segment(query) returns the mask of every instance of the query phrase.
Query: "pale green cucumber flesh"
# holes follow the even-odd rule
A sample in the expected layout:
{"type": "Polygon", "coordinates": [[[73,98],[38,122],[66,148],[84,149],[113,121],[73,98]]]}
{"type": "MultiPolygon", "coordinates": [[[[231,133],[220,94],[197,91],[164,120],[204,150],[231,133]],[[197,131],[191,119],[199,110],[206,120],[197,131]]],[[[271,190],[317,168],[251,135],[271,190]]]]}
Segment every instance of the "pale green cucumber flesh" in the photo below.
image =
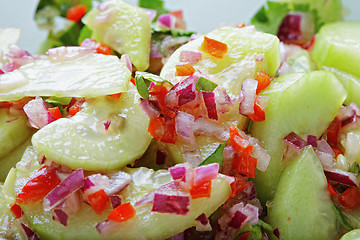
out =
{"type": "Polygon", "coordinates": [[[319,67],[326,66],[336,68],[342,71],[350,73],[359,78],[360,78],[360,68],[357,66],[360,61],[360,22],[338,22],[324,25],[320,30],[315,42],[312,52],[312,57],[319,67]]]}
{"type": "Polygon", "coordinates": [[[107,170],[118,169],[132,163],[137,159],[141,157],[146,150],[151,141],[151,137],[147,130],[149,121],[139,106],[139,98],[134,85],[125,93],[123,93],[119,99],[113,99],[106,96],[92,99],[88,99],[87,105],[73,117],[60,119],[49,124],[37,132],[32,138],[32,142],[37,151],[55,162],[69,166],[73,169],[82,168],[85,170],[107,170]],[[109,128],[105,130],[104,122],[111,121],[109,128]]]}
{"type": "Polygon", "coordinates": [[[263,204],[273,197],[282,168],[282,159],[285,149],[283,138],[293,131],[301,136],[308,134],[314,135],[318,137],[325,131],[330,123],[335,117],[343,102],[346,97],[346,92],[341,84],[331,72],[321,71],[314,71],[316,72],[290,74],[281,76],[272,82],[268,88],[260,94],[269,97],[267,108],[265,111],[266,120],[262,122],[251,122],[249,129],[250,133],[264,143],[264,147],[267,151],[271,158],[269,166],[265,172],[258,171],[254,180],[256,185],[258,196],[263,204]]]}
{"type": "Polygon", "coordinates": [[[320,162],[311,146],[309,146],[304,149],[302,154],[291,160],[287,159],[290,163],[285,168],[280,178],[274,197],[273,202],[269,204],[268,213],[268,219],[271,224],[279,229],[281,239],[301,240],[306,239],[328,240],[333,238],[337,231],[336,214],[334,206],[327,189],[327,181],[320,162]]]}

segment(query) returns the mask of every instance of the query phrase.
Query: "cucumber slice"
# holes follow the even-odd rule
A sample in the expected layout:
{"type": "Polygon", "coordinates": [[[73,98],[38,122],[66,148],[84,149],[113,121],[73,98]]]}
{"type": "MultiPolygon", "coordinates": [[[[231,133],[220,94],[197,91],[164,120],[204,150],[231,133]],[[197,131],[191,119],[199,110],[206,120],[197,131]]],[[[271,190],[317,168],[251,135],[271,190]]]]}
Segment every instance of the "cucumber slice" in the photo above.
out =
{"type": "Polygon", "coordinates": [[[338,22],[324,25],[320,30],[315,42],[312,52],[312,57],[319,67],[326,66],[336,68],[342,71],[350,73],[360,78],[360,68],[357,66],[360,61],[360,22],[338,22]]]}
{"type": "Polygon", "coordinates": [[[340,238],[340,240],[356,240],[360,239],[360,229],[355,229],[347,233],[340,238]]]}
{"type": "Polygon", "coordinates": [[[269,204],[268,213],[268,217],[269,223],[278,228],[282,239],[300,240],[307,239],[328,240],[333,238],[337,231],[336,214],[334,206],[327,189],[327,181],[323,171],[322,166],[311,146],[307,146],[304,150],[302,154],[298,156],[289,163],[284,170],[280,178],[273,202],[269,204]]]}
{"type": "MultiPolygon", "coordinates": [[[[111,56],[93,53],[75,58],[61,61],[53,61],[48,58],[44,59],[39,59],[33,62],[26,64],[11,72],[0,75],[0,101],[8,101],[17,100],[25,96],[46,96],[69,97],[93,97],[113,94],[126,91],[128,83],[131,77],[131,73],[124,63],[119,60],[116,56],[111,56]]],[[[72,51],[71,49],[65,51],[72,51]]]]}
{"type": "MultiPolygon", "coordinates": [[[[8,109],[3,109],[3,107],[0,111],[0,143],[1,141],[0,148],[0,158],[1,158],[7,155],[29,138],[32,133],[32,129],[27,126],[27,118],[24,116],[16,116],[10,113],[8,109]]],[[[0,164],[1,166],[1,159],[0,164]]]]}
{"type": "Polygon", "coordinates": [[[4,181],[9,171],[12,167],[15,167],[16,163],[20,160],[26,148],[31,145],[31,138],[28,138],[26,141],[19,146],[17,147],[13,150],[7,155],[1,158],[0,159],[0,166],[1,164],[0,173],[0,181],[4,181]]]}
{"type": "Polygon", "coordinates": [[[149,65],[151,31],[151,22],[145,10],[135,6],[131,5],[120,0],[111,0],[106,2],[107,6],[106,10],[100,12],[97,8],[93,8],[82,20],[85,24],[101,38],[103,42],[121,54],[128,54],[132,63],[139,71],[143,71],[147,69],[149,65]]]}
{"type": "Polygon", "coordinates": [[[343,87],[347,90],[347,97],[344,103],[345,105],[349,105],[352,101],[353,102],[358,106],[360,106],[360,94],[359,96],[360,88],[360,78],[354,76],[354,75],[338,70],[339,69],[324,66],[323,69],[329,71],[333,72],[338,79],[342,83],[343,87]]]}
{"type": "MultiPolygon", "coordinates": [[[[228,53],[222,58],[217,58],[205,53],[202,54],[202,59],[197,63],[193,64],[195,69],[213,77],[212,80],[224,88],[230,93],[237,97],[240,92],[242,81],[255,77],[257,72],[262,71],[274,76],[280,64],[279,39],[274,35],[258,32],[251,28],[244,28],[224,27],[210,32],[205,36],[225,43],[228,47],[228,53]],[[263,61],[256,61],[259,55],[263,56],[263,61]]],[[[176,65],[180,63],[179,57],[181,52],[185,50],[195,51],[199,51],[204,38],[199,36],[199,38],[189,42],[176,50],[171,56],[163,68],[160,75],[163,78],[175,83],[182,79],[181,77],[175,77],[176,65]]]]}
{"type": "Polygon", "coordinates": [[[268,88],[264,90],[261,94],[269,97],[267,108],[265,109],[266,120],[262,122],[251,122],[249,132],[264,143],[264,147],[268,152],[271,157],[270,164],[265,172],[258,171],[254,180],[259,198],[264,205],[267,200],[271,200],[274,194],[279,177],[281,173],[282,165],[282,159],[285,149],[283,138],[290,133],[294,132],[301,136],[306,134],[310,134],[319,137],[326,129],[330,123],[335,117],[343,102],[346,97],[346,92],[341,84],[331,72],[321,71],[313,71],[315,72],[289,74],[281,76],[272,82],[268,88]]]}
{"type": "Polygon", "coordinates": [[[141,157],[146,150],[150,143],[151,137],[147,130],[149,121],[139,106],[139,96],[134,86],[130,86],[130,89],[117,100],[112,99],[106,96],[92,99],[89,99],[84,109],[71,118],[63,118],[53,122],[38,131],[32,138],[32,142],[37,151],[55,162],[66,165],[73,169],[82,168],[85,170],[107,170],[118,169],[132,163],[137,159],[141,157]],[[104,123],[109,120],[111,121],[108,131],[105,130],[104,123]]]}
{"type": "MultiPolygon", "coordinates": [[[[231,188],[229,183],[223,175],[219,175],[212,183],[211,198],[202,198],[191,200],[190,210],[187,216],[151,212],[152,204],[148,203],[135,207],[136,213],[135,217],[123,223],[114,223],[117,231],[105,239],[165,239],[185,230],[195,225],[195,220],[200,214],[204,213],[208,216],[211,214],[227,200],[231,193],[231,188]],[[169,223],[177,223],[173,224],[169,228],[169,223]]],[[[106,211],[101,215],[97,215],[91,207],[84,203],[82,205],[76,216],[70,214],[67,228],[59,223],[52,220],[51,213],[43,210],[42,202],[34,204],[26,204],[22,205],[25,215],[31,223],[32,227],[42,239],[103,239],[96,230],[95,226],[106,219],[110,209],[106,211]]],[[[132,175],[132,183],[121,192],[123,202],[131,202],[133,205],[151,191],[156,189],[172,180],[168,171],[164,170],[155,171],[147,168],[126,168],[125,171],[132,175]]],[[[18,169],[16,171],[16,180],[14,184],[15,191],[17,194],[30,178],[34,170],[40,168],[37,163],[34,163],[29,172],[22,171],[18,169]]],[[[21,162],[25,166],[30,161],[35,161],[37,156],[36,152],[31,147],[21,162]]]]}

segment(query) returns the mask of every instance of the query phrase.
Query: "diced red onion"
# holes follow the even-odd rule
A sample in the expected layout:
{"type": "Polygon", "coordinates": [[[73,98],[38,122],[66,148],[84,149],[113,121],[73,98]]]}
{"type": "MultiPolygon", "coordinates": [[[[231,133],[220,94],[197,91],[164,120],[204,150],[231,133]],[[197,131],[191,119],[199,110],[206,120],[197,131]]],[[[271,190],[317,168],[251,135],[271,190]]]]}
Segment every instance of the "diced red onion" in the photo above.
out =
{"type": "Polygon", "coordinates": [[[217,111],[223,114],[230,111],[231,108],[233,104],[233,102],[231,98],[227,93],[226,90],[221,88],[222,87],[216,87],[214,91],[215,95],[215,99],[217,106],[217,111]]]}
{"type": "Polygon", "coordinates": [[[279,239],[280,239],[280,233],[278,228],[276,228],[273,230],[273,234],[279,239]]]}
{"type": "Polygon", "coordinates": [[[3,65],[3,68],[4,72],[11,72],[19,68],[21,66],[18,64],[13,62],[11,63],[7,63],[3,65]]]}
{"type": "Polygon", "coordinates": [[[328,153],[323,152],[316,149],[315,148],[315,152],[320,161],[324,167],[325,168],[333,167],[334,163],[334,159],[332,155],[328,153]]]}
{"type": "Polygon", "coordinates": [[[111,120],[108,120],[103,123],[104,125],[105,131],[108,131],[109,128],[111,123],[111,120]]]}
{"type": "Polygon", "coordinates": [[[100,3],[97,7],[97,10],[100,12],[102,12],[106,10],[111,6],[113,5],[112,3],[108,2],[104,2],[100,3]]]}
{"type": "Polygon", "coordinates": [[[159,165],[164,165],[166,161],[167,156],[167,152],[163,150],[159,149],[158,149],[156,153],[156,164],[159,165]]]}
{"type": "Polygon", "coordinates": [[[264,59],[264,54],[260,53],[256,55],[255,56],[255,60],[258,62],[262,62],[264,59]]]}
{"type": "Polygon", "coordinates": [[[350,164],[354,163],[357,159],[359,155],[360,147],[359,143],[360,141],[359,135],[356,134],[352,132],[348,132],[345,137],[341,142],[345,149],[347,162],[351,163],[350,164]]]}
{"type": "Polygon", "coordinates": [[[185,165],[181,164],[178,164],[168,169],[170,174],[173,179],[174,180],[178,180],[185,179],[186,169],[185,165]]]}
{"type": "Polygon", "coordinates": [[[310,145],[314,147],[315,149],[317,146],[317,137],[313,135],[307,135],[307,145],[310,145]]]}
{"type": "Polygon", "coordinates": [[[194,100],[195,100],[196,96],[195,92],[196,84],[196,83],[198,79],[200,77],[194,74],[193,75],[176,84],[169,92],[175,91],[178,99],[178,106],[181,106],[185,104],[194,100]]]}
{"type": "Polygon", "coordinates": [[[184,50],[180,52],[180,56],[179,58],[180,62],[188,62],[192,64],[194,64],[200,61],[202,57],[202,52],[198,51],[196,51],[184,50]]]}
{"type": "Polygon", "coordinates": [[[48,53],[49,61],[52,62],[71,61],[79,58],[89,56],[89,55],[94,53],[95,51],[96,50],[82,47],[69,46],[65,47],[66,46],[60,46],[62,47],[51,48],[53,49],[48,49],[46,52],[47,55],[48,53]]]}
{"type": "Polygon", "coordinates": [[[150,58],[162,58],[162,54],[161,53],[158,45],[153,43],[151,40],[150,54],[150,58]]]}
{"type": "Polygon", "coordinates": [[[121,191],[130,184],[130,183],[132,179],[131,175],[125,172],[120,171],[111,175],[110,178],[109,185],[104,189],[108,196],[109,195],[110,196],[115,194],[121,191]]]}
{"type": "Polygon", "coordinates": [[[101,222],[96,225],[96,229],[100,235],[104,238],[105,238],[115,231],[117,228],[118,227],[116,222],[111,221],[107,219],[101,222]]]}
{"type": "Polygon", "coordinates": [[[355,174],[350,172],[344,171],[343,170],[330,168],[331,169],[328,169],[324,170],[325,175],[327,178],[329,180],[340,183],[345,185],[358,187],[359,186],[358,181],[355,174]]]}
{"type": "Polygon", "coordinates": [[[212,231],[212,230],[209,220],[205,214],[203,213],[200,215],[195,219],[197,224],[194,226],[196,226],[196,230],[199,231],[212,231]]]}
{"type": "Polygon", "coordinates": [[[303,148],[307,145],[306,142],[295,133],[293,132],[292,132],[289,134],[283,139],[286,145],[287,145],[297,152],[300,153],[302,148],[303,148]]]}
{"type": "Polygon", "coordinates": [[[132,72],[133,68],[132,70],[132,64],[128,55],[127,54],[123,54],[122,56],[121,54],[121,61],[125,63],[130,72],[132,72]]]}
{"type": "Polygon", "coordinates": [[[218,119],[217,111],[216,107],[215,96],[214,92],[211,92],[201,91],[207,111],[207,112],[209,119],[219,120],[218,119]]]}
{"type": "Polygon", "coordinates": [[[28,240],[40,240],[39,236],[31,229],[22,223],[20,223],[22,228],[24,231],[26,235],[28,240]]]}
{"type": "Polygon", "coordinates": [[[347,119],[343,121],[342,120],[342,124],[341,131],[346,132],[347,132],[354,129],[358,129],[360,126],[360,117],[356,115],[355,115],[351,118],[347,119]]]}
{"type": "Polygon", "coordinates": [[[317,150],[318,150],[325,153],[329,154],[333,157],[335,157],[335,154],[331,147],[327,142],[326,140],[322,139],[317,141],[317,150]]]}
{"type": "Polygon", "coordinates": [[[185,194],[180,187],[180,182],[178,181],[173,181],[163,185],[159,188],[152,191],[146,195],[139,201],[134,204],[134,206],[138,206],[146,203],[150,203],[154,201],[154,197],[156,193],[163,193],[175,195],[185,195],[185,194]]]}
{"type": "Polygon", "coordinates": [[[26,114],[32,127],[39,129],[40,129],[55,120],[54,116],[50,113],[45,103],[41,97],[36,97],[35,99],[30,101],[23,107],[24,111],[26,114]]]}
{"type": "Polygon", "coordinates": [[[247,181],[248,187],[243,190],[242,192],[244,200],[252,200],[256,198],[257,196],[256,188],[254,182],[250,181],[247,181]]]}
{"type": "Polygon", "coordinates": [[[157,20],[157,23],[161,26],[168,29],[173,29],[175,27],[176,19],[173,15],[169,14],[163,14],[159,16],[157,20]]]}
{"type": "Polygon", "coordinates": [[[156,85],[155,82],[151,82],[148,89],[149,91],[153,88],[152,87],[156,85]]]}
{"type": "Polygon", "coordinates": [[[109,177],[105,175],[99,174],[94,174],[89,176],[84,179],[84,184],[82,188],[82,189],[86,195],[89,195],[98,191],[102,189],[104,189],[108,187],[110,183],[109,177]]]}
{"type": "Polygon", "coordinates": [[[229,223],[229,226],[234,228],[237,229],[241,227],[247,218],[247,216],[240,211],[236,211],[232,218],[231,219],[229,223]]]}
{"type": "Polygon", "coordinates": [[[249,139],[249,143],[252,147],[253,145],[253,150],[252,154],[257,160],[257,166],[256,164],[257,169],[264,172],[267,168],[270,162],[270,156],[267,152],[261,145],[260,141],[258,139],[251,137],[249,139]]]}
{"type": "Polygon", "coordinates": [[[5,55],[10,58],[12,62],[20,66],[21,66],[30,62],[34,61],[36,58],[31,55],[26,51],[22,49],[18,46],[14,44],[11,44],[9,47],[9,53],[5,55]]]}
{"type": "Polygon", "coordinates": [[[196,145],[196,143],[193,129],[195,117],[193,115],[180,111],[179,111],[176,116],[175,121],[175,126],[177,135],[185,142],[191,145],[196,145]]]}
{"type": "Polygon", "coordinates": [[[257,224],[259,219],[258,220],[259,212],[259,208],[253,205],[248,203],[249,204],[246,204],[242,211],[243,213],[247,215],[247,219],[246,221],[251,225],[255,225],[257,224]]]}
{"type": "Polygon", "coordinates": [[[68,216],[63,210],[59,209],[54,209],[53,215],[52,218],[53,220],[58,222],[65,226],[67,226],[68,218],[68,216]]]}
{"type": "Polygon", "coordinates": [[[196,185],[201,184],[207,181],[210,181],[217,178],[218,173],[219,169],[219,164],[217,163],[213,163],[211,164],[203,165],[195,168],[194,183],[196,185]]]}
{"type": "Polygon", "coordinates": [[[51,191],[49,193],[44,199],[43,206],[45,211],[48,211],[54,207],[59,204],[67,197],[74,192],[81,188],[84,184],[84,180],[83,169],[79,168],[80,169],[75,170],[70,176],[63,181],[51,191]]]}
{"type": "Polygon", "coordinates": [[[168,195],[163,194],[155,193],[152,210],[150,211],[154,212],[167,213],[179,215],[187,215],[190,209],[189,210],[190,202],[190,196],[168,195]]]}
{"type": "Polygon", "coordinates": [[[157,11],[153,9],[143,8],[141,9],[145,10],[149,17],[151,23],[153,20],[154,20],[157,14],[157,11]]]}
{"type": "Polygon", "coordinates": [[[80,192],[76,191],[71,194],[66,198],[64,203],[63,210],[69,215],[74,215],[79,211],[82,204],[82,198],[80,194],[80,192]]]}
{"type": "Polygon", "coordinates": [[[256,95],[256,91],[258,82],[256,80],[252,79],[246,79],[242,84],[242,86],[240,94],[240,100],[239,113],[243,115],[247,115],[255,113],[254,112],[254,104],[256,95]]]}
{"type": "Polygon", "coordinates": [[[193,131],[195,136],[203,135],[206,136],[211,136],[215,137],[221,141],[225,141],[230,138],[229,137],[229,131],[222,125],[221,125],[217,122],[204,118],[199,118],[195,120],[194,125],[193,131]]]}
{"type": "Polygon", "coordinates": [[[350,104],[349,106],[342,106],[337,114],[337,116],[336,116],[340,121],[344,121],[351,118],[355,115],[356,115],[356,109],[353,108],[354,105],[356,106],[356,104],[353,105],[350,104]]]}
{"type": "Polygon", "coordinates": [[[355,110],[356,115],[359,116],[360,116],[360,109],[356,104],[352,102],[352,103],[349,104],[349,108],[350,107],[355,110]]]}
{"type": "Polygon", "coordinates": [[[111,203],[113,208],[114,209],[120,205],[121,205],[121,201],[122,203],[120,196],[116,195],[111,195],[113,196],[110,196],[111,203]]]}
{"type": "Polygon", "coordinates": [[[159,116],[161,112],[156,103],[147,99],[140,98],[140,105],[139,105],[142,110],[149,119],[154,118],[152,117],[157,117],[159,116]]]}

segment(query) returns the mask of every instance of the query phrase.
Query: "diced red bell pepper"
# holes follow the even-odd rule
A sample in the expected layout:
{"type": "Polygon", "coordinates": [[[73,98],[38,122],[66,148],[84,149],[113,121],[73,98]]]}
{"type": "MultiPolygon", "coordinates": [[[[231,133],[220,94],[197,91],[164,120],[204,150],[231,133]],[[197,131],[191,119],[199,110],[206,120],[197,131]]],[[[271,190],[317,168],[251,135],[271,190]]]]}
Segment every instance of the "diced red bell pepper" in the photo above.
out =
{"type": "Polygon", "coordinates": [[[193,67],[190,63],[185,63],[183,64],[178,64],[175,66],[176,68],[175,76],[190,76],[194,74],[195,73],[195,69],[193,67]]]}
{"type": "Polygon", "coordinates": [[[246,26],[244,22],[241,22],[234,27],[238,28],[242,28],[246,26]]]}
{"type": "Polygon", "coordinates": [[[330,197],[338,196],[338,194],[333,186],[328,182],[327,183],[327,188],[330,195],[330,197]]]}
{"type": "Polygon", "coordinates": [[[126,203],[121,205],[120,205],[111,211],[109,215],[108,214],[108,219],[117,222],[123,222],[128,220],[135,216],[136,212],[132,205],[130,203],[126,203]]]}
{"type": "Polygon", "coordinates": [[[71,106],[70,104],[68,110],[70,116],[74,116],[77,112],[79,112],[82,105],[85,101],[85,100],[81,98],[81,99],[76,100],[75,98],[72,99],[75,99],[75,104],[74,102],[71,106]]]}
{"type": "Polygon", "coordinates": [[[160,117],[153,117],[155,118],[151,118],[149,123],[148,130],[148,131],[151,135],[151,136],[155,138],[155,139],[160,141],[162,137],[164,134],[164,129],[165,125],[164,118],[160,117]]]}
{"type": "Polygon", "coordinates": [[[108,95],[109,97],[115,100],[119,99],[121,97],[122,93],[120,92],[121,93],[112,94],[108,95]]]}
{"type": "Polygon", "coordinates": [[[256,77],[255,78],[256,82],[257,80],[258,82],[256,93],[257,94],[263,90],[269,85],[271,81],[270,79],[270,75],[264,72],[258,72],[256,77]]]}
{"type": "Polygon", "coordinates": [[[332,149],[335,154],[335,158],[337,158],[338,155],[341,154],[343,155],[344,153],[342,149],[337,146],[331,146],[332,149]]]}
{"type": "Polygon", "coordinates": [[[241,154],[237,154],[235,158],[235,164],[237,167],[238,172],[248,177],[253,178],[254,178],[256,173],[257,159],[246,153],[243,154],[239,153],[241,154]]]}
{"type": "Polygon", "coordinates": [[[360,206],[360,195],[359,188],[357,187],[349,187],[349,188],[345,190],[342,194],[338,196],[338,199],[340,202],[345,208],[352,209],[356,208],[360,206]]]}
{"type": "Polygon", "coordinates": [[[182,10],[176,10],[178,11],[173,11],[169,13],[179,19],[183,19],[183,14],[182,10]]]}
{"type": "Polygon", "coordinates": [[[130,82],[135,86],[136,86],[135,79],[132,77],[131,76],[130,82]]]}
{"type": "Polygon", "coordinates": [[[237,177],[235,177],[235,180],[231,183],[230,187],[231,186],[232,193],[230,197],[234,197],[237,194],[241,192],[249,186],[247,182],[243,181],[241,178],[237,177]]]}
{"type": "Polygon", "coordinates": [[[15,204],[11,204],[9,205],[10,209],[10,210],[14,215],[16,219],[21,218],[19,217],[23,216],[24,213],[21,208],[18,204],[14,203],[15,204]]]}
{"type": "Polygon", "coordinates": [[[49,111],[53,116],[56,120],[61,118],[63,117],[60,111],[59,107],[55,107],[53,108],[48,108],[49,111]]]}
{"type": "Polygon", "coordinates": [[[208,38],[209,37],[204,37],[204,40],[201,46],[201,50],[217,58],[223,58],[223,56],[227,53],[228,49],[227,45],[226,44],[221,42],[214,39],[208,38]]]}
{"type": "Polygon", "coordinates": [[[326,133],[327,137],[327,142],[332,146],[337,146],[339,132],[341,128],[341,121],[337,120],[339,119],[334,119],[330,124],[328,128],[326,133]]]}
{"type": "Polygon", "coordinates": [[[257,95],[254,104],[254,112],[253,114],[249,114],[248,116],[252,121],[257,122],[264,121],[266,119],[265,116],[265,112],[264,110],[259,103],[259,102],[257,95]]]}
{"type": "Polygon", "coordinates": [[[82,17],[86,14],[87,10],[87,7],[85,5],[81,4],[74,6],[69,8],[67,11],[66,15],[66,19],[76,22],[80,21],[82,17]]]}
{"type": "Polygon", "coordinates": [[[109,197],[103,189],[100,190],[89,195],[88,194],[88,199],[91,206],[98,215],[101,215],[104,210],[109,206],[110,199],[109,197]]]}
{"type": "Polygon", "coordinates": [[[32,203],[43,200],[43,198],[61,182],[56,173],[56,169],[51,169],[46,166],[40,168],[33,178],[28,181],[17,196],[16,201],[18,203],[32,203]]]}
{"type": "Polygon", "coordinates": [[[249,232],[246,232],[240,236],[237,240],[247,240],[251,234],[250,230],[249,232]]]}
{"type": "Polygon", "coordinates": [[[202,198],[205,197],[210,198],[211,194],[211,181],[206,181],[202,183],[197,185],[192,186],[192,187],[190,190],[190,192],[192,199],[202,198]]]}

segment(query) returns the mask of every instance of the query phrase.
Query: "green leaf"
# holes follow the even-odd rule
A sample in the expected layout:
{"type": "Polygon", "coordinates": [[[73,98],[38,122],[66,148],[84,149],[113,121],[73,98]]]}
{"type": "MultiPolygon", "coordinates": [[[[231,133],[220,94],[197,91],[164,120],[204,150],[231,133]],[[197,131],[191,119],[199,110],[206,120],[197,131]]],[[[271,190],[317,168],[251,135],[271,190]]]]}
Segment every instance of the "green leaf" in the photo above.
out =
{"type": "Polygon", "coordinates": [[[93,31],[91,30],[85,25],[81,30],[78,38],[78,44],[80,45],[84,40],[88,38],[92,38],[93,31]]]}
{"type": "Polygon", "coordinates": [[[211,92],[219,85],[201,76],[197,81],[196,85],[196,89],[199,91],[204,91],[211,92]]]}
{"type": "Polygon", "coordinates": [[[164,1],[162,0],[139,0],[138,6],[144,8],[153,9],[157,11],[157,16],[162,15],[160,14],[168,13],[168,12],[164,7],[164,1]]]}
{"type": "Polygon", "coordinates": [[[243,235],[248,232],[251,232],[252,228],[250,224],[248,222],[247,224],[240,228],[236,233],[233,238],[233,240],[236,240],[243,235]]]}
{"type": "Polygon", "coordinates": [[[200,164],[200,166],[203,165],[214,163],[218,163],[221,170],[221,167],[222,169],[224,159],[223,158],[223,151],[225,147],[225,143],[220,143],[216,150],[200,164]]]}
{"type": "Polygon", "coordinates": [[[339,219],[338,223],[339,221],[345,228],[349,230],[349,231],[354,229],[346,220],[344,216],[341,212],[336,206],[335,204],[334,207],[337,213],[338,221],[339,219]]]}
{"type": "Polygon", "coordinates": [[[171,85],[172,87],[172,84],[168,81],[164,79],[163,79],[157,75],[151,73],[145,72],[141,72],[137,71],[135,74],[135,82],[137,89],[137,90],[141,97],[146,99],[149,98],[149,89],[151,82],[154,82],[158,84],[161,84],[165,82],[171,85]]]}
{"type": "Polygon", "coordinates": [[[70,102],[72,98],[73,97],[62,97],[64,98],[58,97],[51,97],[44,99],[44,102],[49,103],[56,107],[58,107],[61,113],[63,114],[63,105],[68,105],[70,102]]]}
{"type": "Polygon", "coordinates": [[[357,162],[355,162],[349,167],[348,171],[354,173],[357,177],[359,174],[359,166],[357,162]]]}
{"type": "Polygon", "coordinates": [[[262,238],[262,231],[260,226],[259,225],[255,225],[251,227],[251,233],[248,239],[255,240],[261,240],[262,238]]]}

